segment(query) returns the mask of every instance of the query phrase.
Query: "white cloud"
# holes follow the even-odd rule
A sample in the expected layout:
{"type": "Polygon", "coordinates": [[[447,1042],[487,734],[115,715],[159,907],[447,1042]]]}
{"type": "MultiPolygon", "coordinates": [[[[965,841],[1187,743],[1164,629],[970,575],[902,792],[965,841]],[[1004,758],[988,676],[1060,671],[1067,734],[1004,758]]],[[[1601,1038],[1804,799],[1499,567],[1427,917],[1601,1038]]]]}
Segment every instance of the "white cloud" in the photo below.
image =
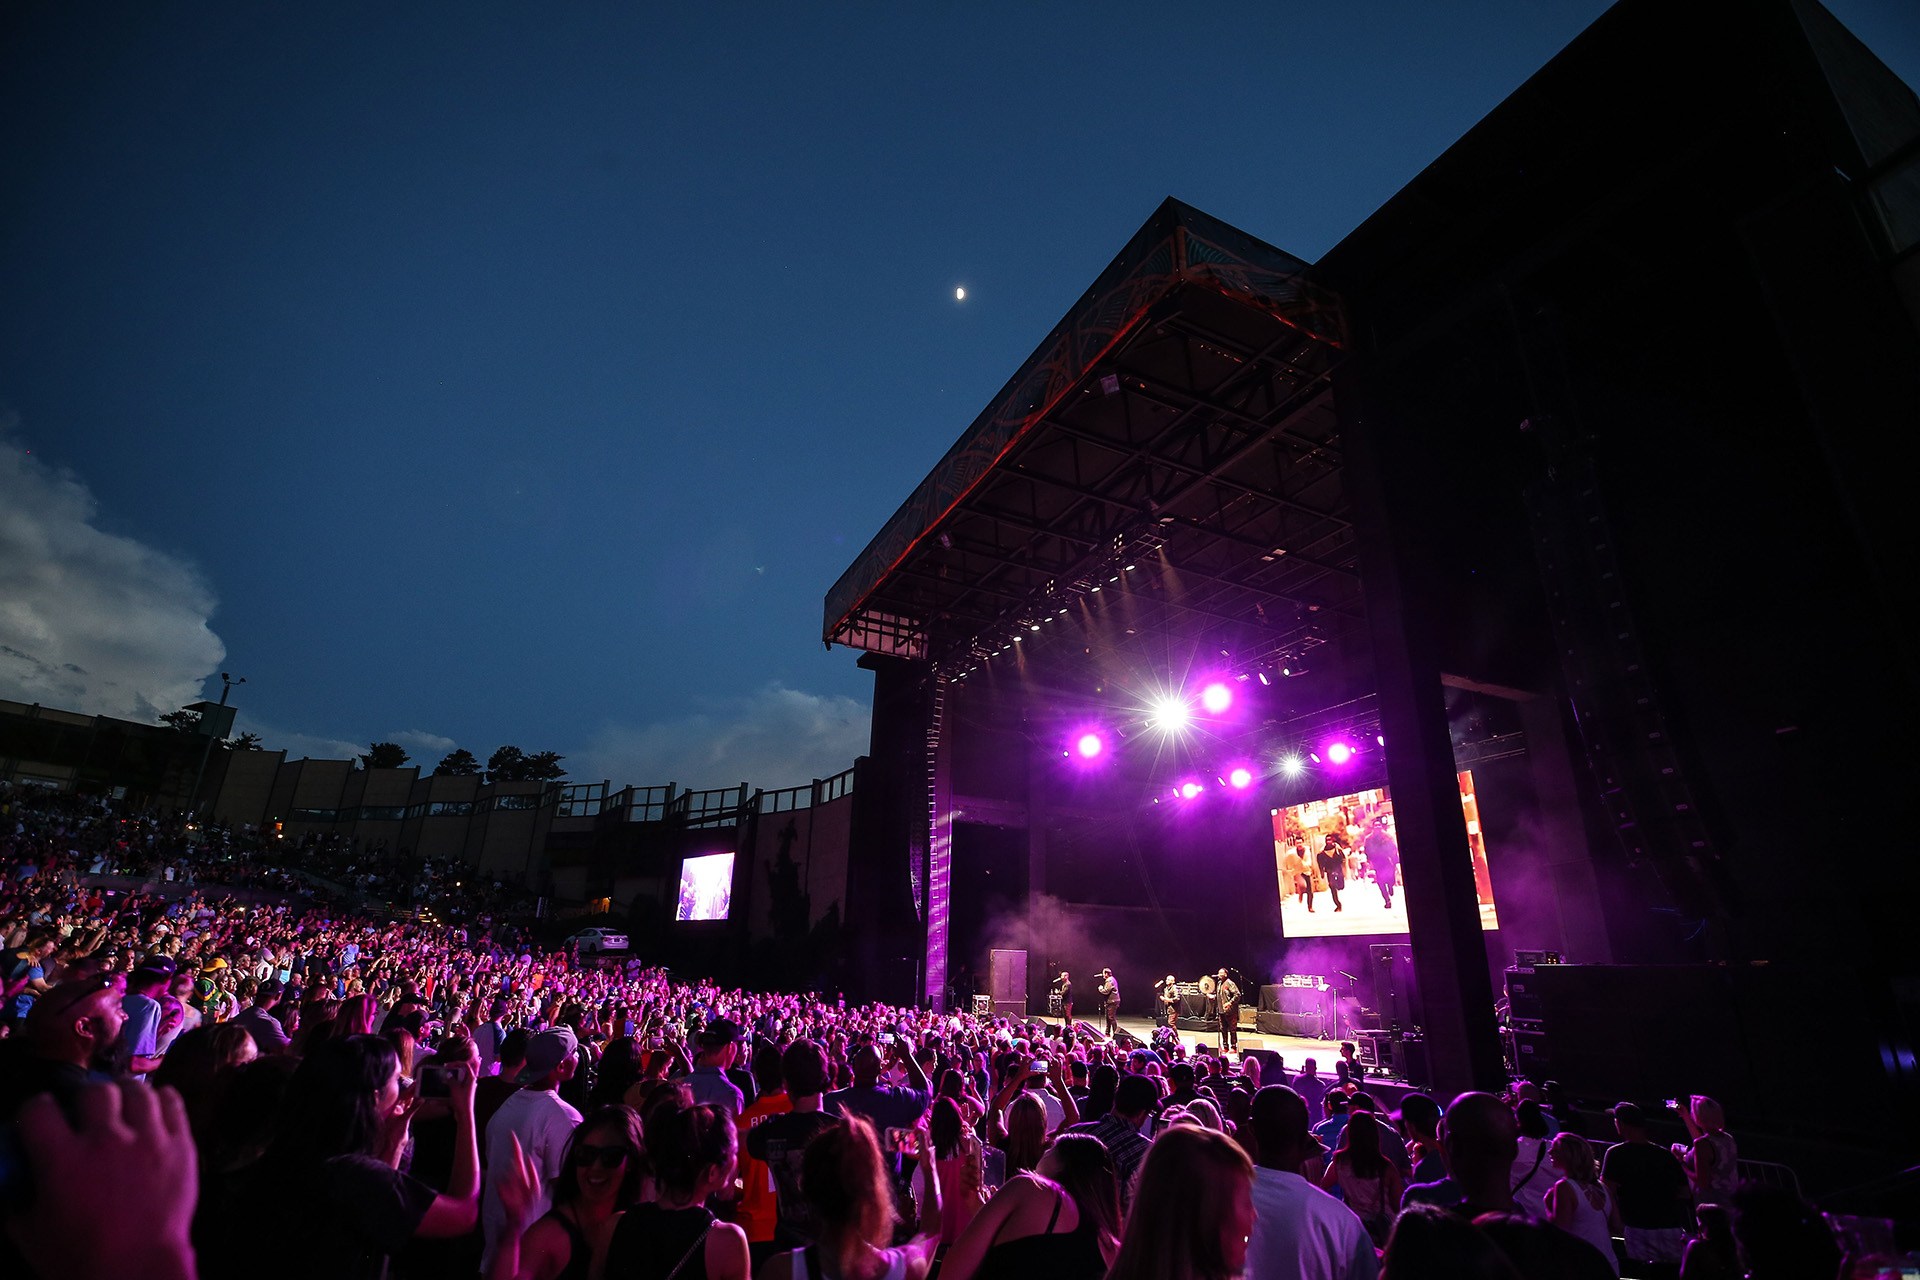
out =
{"type": "Polygon", "coordinates": [[[657,785],[672,781],[684,788],[717,788],[745,783],[769,790],[805,784],[815,777],[829,777],[850,767],[870,746],[870,711],[864,703],[845,696],[811,694],[774,682],[748,695],[714,704],[708,710],[681,718],[637,727],[607,726],[565,763],[574,780],[609,779],[616,785],[657,785]]]}
{"type": "Polygon", "coordinates": [[[199,572],[183,559],[96,527],[97,502],[76,475],[44,465],[12,434],[18,419],[0,419],[0,697],[70,710],[147,721],[200,697],[203,683],[225,656],[224,645],[207,624],[217,601],[199,572]]]}
{"type": "Polygon", "coordinates": [[[411,763],[420,762],[420,758],[431,756],[436,758],[424,762],[429,766],[438,762],[438,758],[453,750],[459,744],[453,739],[425,731],[413,730],[391,732],[386,739],[399,745],[408,751],[410,756],[415,758],[411,763]]]}
{"type": "Polygon", "coordinates": [[[334,760],[351,759],[368,750],[368,743],[355,743],[321,734],[309,734],[285,730],[263,723],[242,711],[236,717],[234,733],[252,732],[260,735],[262,747],[267,750],[284,750],[289,760],[305,758],[334,760]]]}

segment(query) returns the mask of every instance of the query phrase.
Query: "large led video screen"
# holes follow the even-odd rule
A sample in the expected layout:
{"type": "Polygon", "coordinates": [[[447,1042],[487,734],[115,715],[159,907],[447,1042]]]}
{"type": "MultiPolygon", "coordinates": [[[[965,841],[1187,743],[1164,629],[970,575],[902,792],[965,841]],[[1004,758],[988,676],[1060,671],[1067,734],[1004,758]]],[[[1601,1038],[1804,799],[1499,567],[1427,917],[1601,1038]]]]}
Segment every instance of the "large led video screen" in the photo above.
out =
{"type": "Polygon", "coordinates": [[[725,920],[729,915],[735,854],[726,852],[685,858],[682,863],[675,919],[679,921],[725,920]]]}
{"type": "MultiPolygon", "coordinates": [[[[1408,927],[1392,801],[1385,787],[1280,808],[1272,812],[1282,931],[1289,938],[1406,934],[1408,927]]],[[[1457,776],[1473,864],[1473,874],[1483,931],[1499,928],[1471,771],[1460,771],[1457,776]]]]}

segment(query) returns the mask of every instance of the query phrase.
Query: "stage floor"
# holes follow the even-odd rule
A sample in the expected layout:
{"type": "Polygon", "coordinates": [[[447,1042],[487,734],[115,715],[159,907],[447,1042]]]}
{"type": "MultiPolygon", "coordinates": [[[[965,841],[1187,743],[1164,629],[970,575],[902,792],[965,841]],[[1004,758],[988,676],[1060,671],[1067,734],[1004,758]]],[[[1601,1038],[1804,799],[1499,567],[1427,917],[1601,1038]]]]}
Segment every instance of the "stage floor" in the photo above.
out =
{"type": "MultiPolygon", "coordinates": [[[[1238,1032],[1237,1042],[1240,1048],[1270,1049],[1280,1054],[1289,1069],[1297,1071],[1305,1058],[1314,1058],[1320,1075],[1332,1078],[1334,1062],[1338,1056],[1338,1042],[1280,1035],[1265,1035],[1244,1028],[1238,1032]]],[[[1124,1016],[1118,1020],[1121,1027],[1143,1041],[1151,1042],[1155,1026],[1150,1019],[1124,1016]]],[[[1190,1051],[1204,1044],[1218,1048],[1219,1033],[1179,1031],[1179,1038],[1190,1051]]],[[[1093,1021],[1085,1018],[1075,1018],[1080,1022],[1093,1021]]],[[[1048,1018],[1048,1023],[1057,1023],[1058,1019],[1048,1018]]]]}

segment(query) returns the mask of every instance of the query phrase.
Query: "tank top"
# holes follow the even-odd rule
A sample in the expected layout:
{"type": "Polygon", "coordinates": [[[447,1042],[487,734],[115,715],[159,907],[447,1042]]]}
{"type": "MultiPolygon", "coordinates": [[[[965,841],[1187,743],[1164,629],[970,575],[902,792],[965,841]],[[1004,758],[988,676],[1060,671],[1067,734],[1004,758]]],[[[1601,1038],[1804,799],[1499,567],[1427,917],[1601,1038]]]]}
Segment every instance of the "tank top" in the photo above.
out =
{"type": "Polygon", "coordinates": [[[704,1241],[714,1222],[713,1215],[701,1206],[669,1211],[656,1203],[636,1204],[625,1212],[611,1240],[604,1275],[609,1280],[706,1280],[704,1241]]]}
{"type": "Polygon", "coordinates": [[[545,1216],[555,1222],[566,1234],[569,1244],[569,1260],[554,1280],[587,1280],[591,1258],[591,1246],[585,1234],[571,1216],[556,1209],[545,1216]]]}
{"type": "Polygon", "coordinates": [[[1576,1207],[1573,1219],[1564,1229],[1595,1246],[1618,1275],[1618,1262],[1613,1251],[1609,1217],[1610,1193],[1603,1183],[1597,1182],[1583,1186],[1569,1178],[1561,1182],[1562,1192],[1570,1194],[1576,1207]],[[1597,1190],[1600,1202],[1596,1209],[1589,1196],[1597,1190]]]}
{"type": "Polygon", "coordinates": [[[1055,1230],[1066,1195],[1056,1189],[1053,1210],[1044,1233],[992,1244],[983,1256],[975,1274],[975,1280],[1098,1280],[1106,1274],[1107,1264],[1102,1256],[1091,1215],[1082,1213],[1078,1227],[1069,1233],[1055,1230]]]}

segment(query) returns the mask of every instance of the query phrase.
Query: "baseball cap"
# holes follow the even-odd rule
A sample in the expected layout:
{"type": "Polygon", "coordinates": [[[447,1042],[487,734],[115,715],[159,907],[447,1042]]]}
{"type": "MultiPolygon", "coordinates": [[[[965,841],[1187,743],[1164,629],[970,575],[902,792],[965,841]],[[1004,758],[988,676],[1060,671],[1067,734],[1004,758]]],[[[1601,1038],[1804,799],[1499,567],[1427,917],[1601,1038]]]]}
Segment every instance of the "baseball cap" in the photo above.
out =
{"type": "Polygon", "coordinates": [[[700,1042],[703,1048],[718,1048],[726,1044],[740,1041],[745,1038],[743,1028],[737,1023],[727,1017],[718,1017],[708,1024],[700,1036],[700,1042]]]}
{"type": "Polygon", "coordinates": [[[516,1079],[519,1084],[529,1084],[551,1073],[564,1059],[573,1055],[579,1046],[572,1030],[564,1025],[541,1031],[531,1037],[527,1050],[524,1067],[516,1079]]]}

